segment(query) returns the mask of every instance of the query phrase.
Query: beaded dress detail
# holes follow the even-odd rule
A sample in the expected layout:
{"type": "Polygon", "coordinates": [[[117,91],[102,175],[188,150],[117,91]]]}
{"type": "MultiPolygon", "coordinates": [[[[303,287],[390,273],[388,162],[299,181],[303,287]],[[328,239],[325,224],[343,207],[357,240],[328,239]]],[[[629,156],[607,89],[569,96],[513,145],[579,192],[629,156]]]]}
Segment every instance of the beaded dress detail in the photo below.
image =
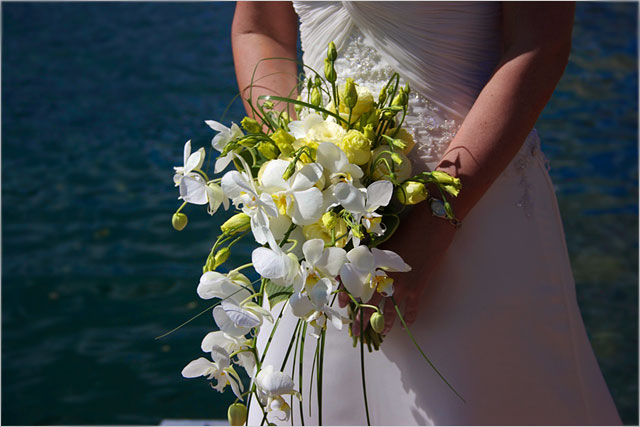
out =
{"type": "MultiPolygon", "coordinates": [[[[447,113],[414,90],[410,94],[407,114],[403,126],[413,135],[416,145],[409,155],[414,172],[421,172],[433,168],[444,154],[450,142],[454,136],[460,124],[447,113]]],[[[335,63],[335,67],[339,78],[351,77],[358,83],[370,89],[374,96],[378,94],[394,73],[393,69],[375,47],[368,43],[362,32],[354,26],[335,63]]],[[[403,85],[407,82],[401,77],[399,84],[403,85]]]]}

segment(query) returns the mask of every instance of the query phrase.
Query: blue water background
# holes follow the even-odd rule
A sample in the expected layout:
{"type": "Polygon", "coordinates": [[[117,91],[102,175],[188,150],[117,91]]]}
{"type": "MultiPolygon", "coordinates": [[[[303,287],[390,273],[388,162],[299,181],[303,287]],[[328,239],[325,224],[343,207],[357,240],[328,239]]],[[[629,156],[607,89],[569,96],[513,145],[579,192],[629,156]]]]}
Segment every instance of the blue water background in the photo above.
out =
{"type": "MultiPolygon", "coordinates": [[[[203,380],[183,380],[179,372],[187,362],[200,355],[199,342],[213,322],[208,314],[161,341],[153,339],[208,306],[194,294],[201,267],[223,216],[209,217],[200,209],[188,209],[190,224],[181,234],[171,228],[169,220],[179,201],[171,179],[173,166],[181,163],[184,140],[192,138],[194,146],[208,146],[212,134],[202,120],[220,118],[236,91],[229,37],[233,3],[2,3],[2,424],[156,424],[166,418],[224,418],[231,394],[219,395],[203,380]]],[[[578,3],[572,55],[565,76],[538,123],[562,211],[582,314],[601,367],[625,423],[638,424],[638,142],[637,5],[633,3],[578,3]]],[[[228,120],[242,118],[238,103],[227,113],[228,120]]]]}

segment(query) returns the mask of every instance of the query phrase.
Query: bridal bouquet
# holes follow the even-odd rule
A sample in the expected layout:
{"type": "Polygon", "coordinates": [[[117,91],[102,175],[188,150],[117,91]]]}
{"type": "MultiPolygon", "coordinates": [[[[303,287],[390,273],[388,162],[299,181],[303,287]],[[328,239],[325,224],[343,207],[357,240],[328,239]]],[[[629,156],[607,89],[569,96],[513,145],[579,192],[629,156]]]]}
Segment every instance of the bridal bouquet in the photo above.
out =
{"type": "MultiPolygon", "coordinates": [[[[187,225],[187,217],[182,211],[187,204],[205,205],[212,216],[222,206],[226,210],[232,205],[237,212],[224,223],[204,265],[197,292],[202,299],[217,299],[212,311],[217,330],[206,335],[200,348],[212,357],[192,360],[181,373],[188,378],[203,376],[216,382],[214,388],[222,393],[228,384],[237,398],[227,413],[231,425],[243,425],[248,415],[245,400],[257,402],[263,412],[263,424],[272,418],[289,419],[294,398],[302,402],[302,390],[296,388],[291,375],[283,371],[289,357],[302,364],[305,334],[318,339],[314,361],[321,387],[325,332],[329,326],[352,334],[350,324],[365,308],[376,310],[366,327],[360,321],[360,333],[352,339],[360,344],[365,404],[364,345],[378,349],[383,339],[384,320],[379,307],[368,304],[375,292],[392,299],[394,287],[390,272],[405,272],[411,269],[396,252],[376,248],[393,234],[400,222],[399,212],[408,205],[429,202],[434,215],[456,222],[447,196],[457,196],[461,181],[440,171],[412,174],[408,154],[415,142],[402,126],[407,111],[409,86],[401,87],[395,74],[375,99],[371,91],[349,78],[339,86],[334,65],[337,54],[334,44],[330,43],[323,76],[313,70],[296,99],[276,96],[260,96],[256,105],[250,104],[255,118],[245,117],[239,125],[227,126],[212,120],[205,123],[217,132],[211,144],[219,154],[214,163],[214,173],[223,175],[213,179],[204,171],[205,148],[193,152],[190,141],[184,145],[184,165],[175,168],[174,181],[184,202],[173,216],[172,225],[179,231],[187,225]],[[273,335],[286,309],[299,319],[283,364],[276,367],[264,363],[273,335]],[[243,239],[256,241],[250,262],[221,272],[235,245],[243,239]],[[257,346],[257,333],[266,321],[275,324],[263,350],[257,346]],[[274,102],[294,104],[297,120],[274,108],[274,102]],[[351,303],[345,312],[336,307],[337,294],[346,293],[351,303]],[[252,380],[246,389],[236,368],[241,367],[252,380]],[[254,269],[259,278],[252,282],[242,271],[254,269]]],[[[406,331],[410,332],[396,307],[406,331]]]]}

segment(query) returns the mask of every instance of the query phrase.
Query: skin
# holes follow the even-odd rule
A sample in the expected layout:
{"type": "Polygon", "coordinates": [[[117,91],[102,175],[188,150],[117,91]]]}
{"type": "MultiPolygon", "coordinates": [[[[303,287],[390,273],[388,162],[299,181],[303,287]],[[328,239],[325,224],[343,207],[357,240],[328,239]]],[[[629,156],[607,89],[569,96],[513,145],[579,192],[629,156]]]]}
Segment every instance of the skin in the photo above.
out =
{"type": "MultiPolygon", "coordinates": [[[[493,74],[477,98],[437,168],[461,179],[462,190],[457,198],[450,200],[457,218],[462,221],[516,155],[551,96],[566,67],[570,51],[575,3],[555,2],[504,2],[502,6],[502,54],[493,74]]],[[[395,251],[414,269],[410,272],[397,275],[395,281],[395,301],[404,308],[403,315],[409,324],[415,321],[419,308],[420,295],[429,285],[429,280],[454,238],[456,229],[446,221],[432,216],[429,207],[419,203],[412,210],[396,233],[383,248],[395,251]],[[427,241],[417,238],[427,232],[430,237],[427,241]]],[[[247,86],[255,63],[259,58],[273,56],[296,57],[297,20],[290,3],[261,3],[239,2],[233,24],[232,41],[237,74],[240,88],[247,86]]],[[[265,78],[274,92],[286,95],[295,82],[272,76],[265,78]]],[[[396,314],[392,304],[385,304],[385,333],[389,332],[395,322],[396,314]]],[[[279,70],[291,73],[296,65],[279,68],[276,64],[273,68],[265,67],[262,77],[279,70]]],[[[375,296],[370,303],[378,304],[381,297],[375,296]]],[[[359,323],[354,321],[353,330],[359,332],[359,323]]],[[[341,305],[346,305],[346,298],[340,298],[341,305]]],[[[371,313],[365,313],[365,323],[371,313]]]]}

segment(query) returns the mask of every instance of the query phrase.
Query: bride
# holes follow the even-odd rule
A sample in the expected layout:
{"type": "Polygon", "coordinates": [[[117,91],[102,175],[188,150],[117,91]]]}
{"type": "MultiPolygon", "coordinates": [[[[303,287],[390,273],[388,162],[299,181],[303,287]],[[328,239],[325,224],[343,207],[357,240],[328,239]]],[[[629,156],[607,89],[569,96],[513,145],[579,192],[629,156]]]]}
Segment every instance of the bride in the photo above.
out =
{"type": "MultiPolygon", "coordinates": [[[[564,71],[570,49],[574,5],[569,3],[427,2],[238,2],[231,32],[237,78],[241,90],[249,86],[254,67],[262,58],[295,58],[299,16],[304,63],[320,71],[328,42],[334,41],[338,48],[337,73],[377,91],[395,70],[412,89],[407,125],[417,142],[411,156],[414,171],[439,169],[461,178],[463,190],[452,206],[463,224],[459,229],[432,214],[422,204],[412,210],[387,246],[401,255],[414,269],[397,279],[397,296],[417,340],[440,371],[466,400],[459,399],[429,368],[398,323],[390,304],[384,305],[386,339],[380,350],[366,355],[367,385],[371,423],[381,425],[523,425],[604,425],[621,423],[589,343],[576,301],[574,285],[557,204],[534,125],[564,71]]],[[[346,333],[328,328],[324,366],[322,424],[361,425],[366,423],[360,376],[359,353],[346,333]]],[[[265,94],[289,95],[296,84],[296,63],[283,60],[261,61],[255,76],[254,97],[265,94]]],[[[294,405],[294,422],[319,423],[315,394],[308,394],[313,360],[306,360],[303,381],[304,412],[294,405]]],[[[284,315],[266,360],[279,367],[297,318],[284,315]]],[[[248,424],[260,424],[259,411],[251,411],[248,424]]],[[[313,354],[315,343],[308,337],[306,354],[313,354]]],[[[260,334],[270,334],[266,326],[260,334]]]]}

